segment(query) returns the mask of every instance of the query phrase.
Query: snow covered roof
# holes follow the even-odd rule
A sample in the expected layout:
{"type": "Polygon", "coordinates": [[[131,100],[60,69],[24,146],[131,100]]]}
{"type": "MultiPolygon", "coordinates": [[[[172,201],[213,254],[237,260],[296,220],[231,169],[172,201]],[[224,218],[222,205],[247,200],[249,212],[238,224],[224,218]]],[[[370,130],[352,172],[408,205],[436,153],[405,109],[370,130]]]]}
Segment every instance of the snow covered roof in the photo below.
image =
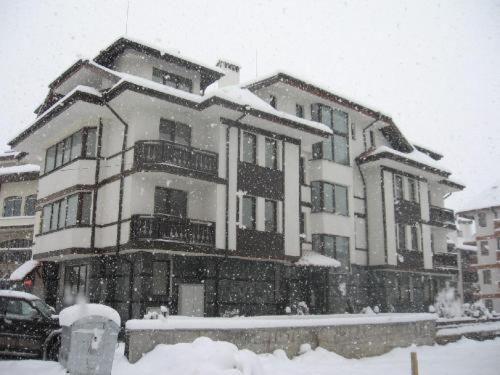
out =
{"type": "Polygon", "coordinates": [[[9,159],[7,160],[19,158],[21,157],[23,153],[13,150],[7,150],[5,151],[0,151],[0,160],[4,160],[9,159]]]}
{"type": "Polygon", "coordinates": [[[41,264],[38,261],[34,260],[28,260],[11,273],[10,278],[8,278],[12,281],[21,281],[30,273],[37,267],[41,264]]]}
{"type": "Polygon", "coordinates": [[[6,167],[0,167],[0,176],[8,175],[17,174],[29,173],[34,172],[38,173],[40,171],[40,167],[39,165],[31,164],[20,164],[22,165],[18,165],[6,167]]]}
{"type": "Polygon", "coordinates": [[[458,208],[458,213],[463,213],[482,209],[487,208],[500,206],[500,181],[477,194],[473,197],[467,202],[459,209],[458,208]]]}
{"type": "Polygon", "coordinates": [[[414,164],[416,167],[424,169],[430,172],[436,173],[447,177],[452,173],[445,168],[437,161],[424,153],[419,151],[416,149],[408,153],[398,151],[386,146],[381,146],[373,150],[369,151],[361,155],[359,159],[362,163],[386,157],[410,164],[414,164]]]}
{"type": "Polygon", "coordinates": [[[422,146],[418,144],[413,143],[413,145],[417,150],[426,154],[433,158],[435,160],[440,160],[443,156],[443,155],[436,151],[431,149],[430,148],[426,146],[422,146]]]}
{"type": "Polygon", "coordinates": [[[81,303],[66,308],[62,310],[59,314],[59,321],[62,326],[71,326],[75,321],[91,316],[100,316],[108,319],[115,322],[118,326],[122,323],[119,315],[117,311],[110,307],[105,305],[97,304],[93,304],[81,303]]]}
{"type": "Polygon", "coordinates": [[[0,290],[0,297],[17,298],[19,298],[29,300],[36,300],[40,299],[40,298],[32,294],[24,292],[11,290],[0,290]]]}
{"type": "Polygon", "coordinates": [[[342,264],[334,258],[328,257],[313,251],[306,251],[303,255],[295,264],[297,266],[307,266],[330,267],[338,267],[342,264]]]}

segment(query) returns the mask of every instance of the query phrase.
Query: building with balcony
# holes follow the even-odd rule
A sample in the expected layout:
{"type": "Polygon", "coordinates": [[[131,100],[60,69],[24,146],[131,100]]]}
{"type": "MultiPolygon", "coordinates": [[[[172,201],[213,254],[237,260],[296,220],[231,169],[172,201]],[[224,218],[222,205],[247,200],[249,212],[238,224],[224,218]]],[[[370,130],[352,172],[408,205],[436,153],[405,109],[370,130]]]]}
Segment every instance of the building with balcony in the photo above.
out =
{"type": "Polygon", "coordinates": [[[389,117],[290,75],[280,73],[243,85],[239,83],[239,66],[220,60],[215,68],[142,42],[121,38],[91,59],[78,61],[50,84],[46,101],[36,110],[38,118],[9,144],[28,154],[27,159],[39,163],[42,171],[39,181],[33,258],[56,264],[58,287],[53,289],[60,307],[82,293],[92,301],[113,305],[125,319],[142,316],[148,309],[168,304],[173,314],[215,316],[236,310],[245,315],[283,314],[287,307],[305,301],[313,313],[356,311],[367,305],[379,305],[383,310],[424,311],[439,288],[452,281],[457,271],[437,269],[433,259],[446,251],[446,233],[454,228],[453,212],[444,209],[444,197],[464,187],[450,179],[451,173],[439,165],[440,154],[409,142],[389,117]]]}
{"type": "Polygon", "coordinates": [[[477,258],[477,263],[474,268],[477,270],[480,292],[476,294],[476,298],[481,299],[490,310],[500,311],[500,184],[496,184],[480,193],[464,206],[458,213],[459,216],[473,220],[475,224],[475,239],[477,258]]]}
{"type": "Polygon", "coordinates": [[[38,165],[24,163],[22,159],[25,154],[11,151],[0,153],[0,208],[1,212],[0,219],[0,279],[8,279],[12,271],[31,258],[31,253],[33,233],[33,228],[35,217],[35,208],[37,197],[37,182],[39,171],[38,165]]]}

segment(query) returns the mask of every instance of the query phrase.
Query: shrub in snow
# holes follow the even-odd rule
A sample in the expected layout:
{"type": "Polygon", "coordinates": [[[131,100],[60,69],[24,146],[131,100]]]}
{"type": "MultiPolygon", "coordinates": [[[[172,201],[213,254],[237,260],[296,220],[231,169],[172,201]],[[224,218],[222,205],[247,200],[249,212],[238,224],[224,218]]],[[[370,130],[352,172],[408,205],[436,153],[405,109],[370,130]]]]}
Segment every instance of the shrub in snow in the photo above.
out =
{"type": "Polygon", "coordinates": [[[286,306],[285,308],[285,312],[288,316],[289,315],[293,312],[292,311],[290,306],[286,306]]]}
{"type": "Polygon", "coordinates": [[[428,312],[431,313],[435,313],[436,311],[435,307],[433,305],[429,305],[428,308],[428,312]]]}
{"type": "Polygon", "coordinates": [[[446,318],[454,318],[461,317],[463,314],[462,306],[459,300],[456,295],[454,288],[445,288],[439,292],[436,298],[434,306],[435,310],[439,317],[446,318]]]}
{"type": "Polygon", "coordinates": [[[238,317],[240,313],[239,309],[235,308],[236,309],[228,310],[224,311],[222,317],[228,318],[229,317],[238,317]]]}
{"type": "Polygon", "coordinates": [[[306,303],[307,302],[301,301],[297,304],[296,312],[297,310],[297,315],[309,315],[309,309],[306,303]]]}
{"type": "Polygon", "coordinates": [[[376,314],[380,313],[380,309],[379,306],[374,306],[373,309],[374,313],[376,314]]]}
{"type": "Polygon", "coordinates": [[[299,355],[305,354],[306,353],[312,351],[311,345],[307,343],[303,344],[301,344],[299,350],[299,355]]]}
{"type": "Polygon", "coordinates": [[[464,315],[475,318],[485,318],[485,319],[494,317],[493,316],[493,314],[487,309],[482,301],[478,301],[472,304],[467,303],[463,305],[463,309],[464,315]]]}
{"type": "Polygon", "coordinates": [[[365,307],[361,310],[362,315],[363,314],[374,315],[375,313],[371,307],[369,306],[365,307]]]}

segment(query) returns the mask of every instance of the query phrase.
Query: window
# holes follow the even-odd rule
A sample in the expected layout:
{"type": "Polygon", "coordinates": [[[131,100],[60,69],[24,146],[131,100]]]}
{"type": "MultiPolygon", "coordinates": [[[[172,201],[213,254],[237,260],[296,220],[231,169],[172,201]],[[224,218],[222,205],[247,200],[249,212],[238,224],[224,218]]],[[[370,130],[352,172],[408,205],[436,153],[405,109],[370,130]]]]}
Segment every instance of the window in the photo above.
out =
{"type": "Polygon", "coordinates": [[[265,166],[266,168],[277,169],[277,144],[276,140],[268,138],[266,138],[265,141],[265,166]]]}
{"type": "Polygon", "coordinates": [[[395,174],[394,191],[394,196],[397,202],[398,201],[402,201],[404,196],[403,193],[403,180],[402,176],[396,175],[395,174]]]}
{"type": "Polygon", "coordinates": [[[193,88],[192,80],[166,71],[153,67],[153,71],[152,80],[161,84],[178,89],[184,91],[188,92],[192,92],[193,88]]]}
{"type": "Polygon", "coordinates": [[[42,218],[41,231],[44,233],[78,225],[89,225],[90,223],[92,200],[92,195],[88,192],[84,192],[74,194],[44,206],[42,210],[42,218]]]}
{"type": "Polygon", "coordinates": [[[38,311],[26,301],[19,299],[6,299],[2,301],[2,308],[5,308],[5,317],[9,319],[24,320],[31,319],[37,315],[38,311]]]}
{"type": "Polygon", "coordinates": [[[332,257],[337,260],[341,263],[341,267],[337,268],[336,270],[341,272],[345,272],[349,270],[349,238],[347,237],[330,235],[322,234],[314,234],[312,237],[312,241],[313,251],[317,252],[326,256],[332,257]]]}
{"type": "Polygon", "coordinates": [[[481,241],[480,244],[481,255],[485,256],[489,255],[489,248],[488,241],[481,241]]]}
{"type": "Polygon", "coordinates": [[[10,217],[21,216],[21,210],[22,198],[20,197],[15,196],[13,197],[8,197],[4,199],[3,216],[6,217],[10,217]]]}
{"type": "Polygon", "coordinates": [[[0,243],[0,248],[30,248],[32,245],[32,240],[30,239],[11,239],[13,240],[9,240],[1,242],[0,243]]]}
{"type": "Polygon", "coordinates": [[[65,300],[66,304],[72,304],[74,300],[77,295],[86,295],[88,273],[88,269],[87,265],[77,265],[75,266],[67,266],[65,269],[65,300]]]}
{"type": "Polygon", "coordinates": [[[411,226],[411,242],[412,250],[416,250],[415,251],[419,249],[418,242],[418,228],[415,226],[411,226]]]}
{"type": "Polygon", "coordinates": [[[312,208],[313,212],[319,212],[324,211],[347,216],[349,215],[348,204],[348,188],[344,186],[331,184],[319,181],[315,181],[311,183],[312,203],[312,208]]]}
{"type": "Polygon", "coordinates": [[[152,287],[154,295],[166,295],[168,291],[169,277],[169,263],[166,261],[153,261],[153,270],[152,287]]]}
{"type": "Polygon", "coordinates": [[[55,145],[47,149],[45,160],[45,174],[78,158],[83,157],[94,158],[96,154],[97,131],[96,128],[84,128],[79,131],[66,138],[55,145]],[[81,152],[85,148],[85,153],[81,152]]]}
{"type": "Polygon", "coordinates": [[[256,144],[257,140],[256,135],[250,133],[244,132],[243,131],[242,159],[245,162],[249,163],[256,164],[256,144]]]}
{"type": "Polygon", "coordinates": [[[304,106],[299,104],[296,104],[296,116],[302,118],[304,118],[304,106]]]}
{"type": "Polygon", "coordinates": [[[482,275],[483,273],[483,284],[490,285],[491,283],[491,270],[487,269],[489,270],[483,270],[482,275]]]}
{"type": "Polygon", "coordinates": [[[300,234],[305,234],[306,232],[305,214],[304,212],[300,212],[300,218],[299,216],[300,224],[300,234]]]}
{"type": "Polygon", "coordinates": [[[305,184],[305,159],[304,157],[300,157],[299,162],[299,180],[300,184],[305,184]]]}
{"type": "Polygon", "coordinates": [[[256,201],[255,197],[245,196],[242,199],[242,213],[241,222],[243,226],[247,229],[256,229],[256,201]]]}
{"type": "Polygon", "coordinates": [[[486,213],[482,212],[481,211],[478,215],[478,225],[481,227],[485,227],[487,226],[486,219],[486,213]]]}
{"type": "Polygon", "coordinates": [[[187,217],[187,192],[180,190],[178,190],[160,187],[156,187],[155,191],[154,202],[154,212],[160,214],[171,215],[177,217],[187,217]]]}
{"type": "Polygon", "coordinates": [[[27,196],[25,200],[24,213],[25,216],[31,216],[35,215],[35,209],[37,197],[36,195],[29,195],[31,196],[27,196]]]}
{"type": "Polygon", "coordinates": [[[348,128],[348,114],[345,112],[333,109],[327,106],[320,104],[313,104],[311,107],[311,112],[312,120],[320,122],[326,125],[333,130],[333,135],[329,140],[314,144],[313,147],[313,159],[324,159],[331,160],[344,165],[349,165],[348,128]]]}
{"type": "Polygon", "coordinates": [[[266,198],[265,203],[265,231],[272,232],[276,232],[277,230],[277,202],[272,200],[267,200],[266,198]]]}
{"type": "Polygon", "coordinates": [[[409,189],[410,201],[415,202],[419,201],[418,200],[418,194],[416,181],[412,179],[408,179],[409,189]]]}
{"type": "Polygon", "coordinates": [[[277,100],[276,96],[270,95],[269,99],[269,103],[272,107],[276,109],[277,107],[277,100]]]}
{"type": "Polygon", "coordinates": [[[405,250],[407,246],[406,245],[406,228],[404,224],[397,224],[397,238],[398,250],[405,250]]]}
{"type": "Polygon", "coordinates": [[[160,119],[160,127],[159,131],[160,135],[160,140],[164,140],[187,146],[191,146],[191,128],[186,124],[172,121],[165,119],[160,119]]]}
{"type": "Polygon", "coordinates": [[[356,138],[356,127],[355,123],[351,123],[351,136],[352,140],[355,140],[356,138]]]}
{"type": "Polygon", "coordinates": [[[375,140],[374,131],[372,130],[369,131],[370,142],[370,146],[371,148],[375,148],[376,147],[375,142],[375,140]]]}
{"type": "Polygon", "coordinates": [[[497,250],[500,250],[500,237],[497,237],[497,250]]]}

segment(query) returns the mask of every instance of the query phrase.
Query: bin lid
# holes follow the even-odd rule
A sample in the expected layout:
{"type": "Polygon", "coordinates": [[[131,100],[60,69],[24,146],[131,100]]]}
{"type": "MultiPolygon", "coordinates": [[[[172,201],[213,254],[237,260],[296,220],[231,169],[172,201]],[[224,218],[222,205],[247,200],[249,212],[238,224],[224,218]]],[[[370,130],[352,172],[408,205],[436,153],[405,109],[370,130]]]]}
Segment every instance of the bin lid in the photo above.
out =
{"type": "Polygon", "coordinates": [[[119,315],[117,311],[110,307],[105,305],[97,304],[88,304],[84,303],[82,304],[77,304],[66,308],[62,310],[59,314],[59,321],[62,326],[71,326],[75,322],[81,319],[92,316],[97,316],[105,318],[114,322],[120,327],[121,320],[119,315]]]}

